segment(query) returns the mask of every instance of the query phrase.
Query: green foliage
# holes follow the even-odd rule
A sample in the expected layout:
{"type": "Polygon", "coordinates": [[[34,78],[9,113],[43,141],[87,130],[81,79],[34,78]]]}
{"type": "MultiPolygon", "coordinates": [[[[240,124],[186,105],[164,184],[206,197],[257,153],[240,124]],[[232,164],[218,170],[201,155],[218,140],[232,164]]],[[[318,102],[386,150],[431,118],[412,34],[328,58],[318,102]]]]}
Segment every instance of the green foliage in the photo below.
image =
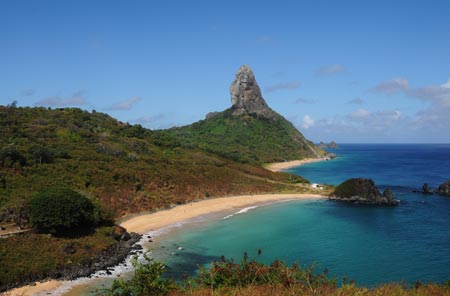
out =
{"type": "Polygon", "coordinates": [[[197,147],[233,160],[246,163],[256,163],[258,164],[311,157],[316,157],[324,152],[309,141],[288,121],[281,116],[270,119],[253,115],[233,116],[230,109],[208,118],[187,126],[161,131],[157,133],[164,135],[170,135],[180,140],[185,147],[197,147]]]}
{"type": "MultiPolygon", "coordinates": [[[[248,255],[245,253],[240,263],[236,263],[232,260],[227,260],[223,257],[221,262],[215,262],[211,264],[209,270],[201,267],[197,280],[197,284],[201,287],[210,287],[212,290],[227,287],[245,287],[251,285],[263,285],[267,284],[272,285],[280,284],[286,287],[291,287],[295,285],[304,287],[312,291],[319,286],[327,285],[328,286],[337,286],[337,280],[327,278],[327,270],[320,274],[315,274],[313,266],[304,270],[297,264],[287,267],[283,261],[276,260],[269,266],[258,262],[254,259],[248,261],[248,255]]],[[[261,254],[260,250],[257,255],[261,254]]]]}
{"type": "Polygon", "coordinates": [[[16,164],[23,166],[27,163],[25,158],[19,150],[12,144],[4,146],[0,150],[0,166],[8,168],[12,168],[16,164]]]}
{"type": "MultiPolygon", "coordinates": [[[[270,295],[298,295],[305,296],[318,295],[325,296],[334,295],[338,296],[351,295],[371,296],[386,295],[413,296],[450,295],[450,287],[448,282],[441,284],[417,284],[412,287],[408,287],[403,284],[386,284],[371,288],[358,286],[351,280],[349,284],[345,279],[341,287],[337,286],[337,280],[329,278],[327,268],[321,273],[314,272],[314,266],[307,268],[302,268],[297,264],[288,267],[283,261],[276,260],[269,265],[259,263],[253,259],[249,260],[246,253],[240,263],[222,258],[220,262],[212,262],[209,269],[200,268],[196,276],[176,283],[164,279],[165,266],[146,256],[146,262],[139,263],[134,259],[135,272],[131,279],[114,281],[112,288],[99,291],[97,295],[114,296],[134,295],[138,296],[149,295],[169,295],[173,296],[182,295],[198,296],[211,295],[238,295],[243,296],[270,295]]],[[[258,255],[262,253],[259,249],[258,255]]]]}
{"type": "Polygon", "coordinates": [[[4,189],[0,179],[0,209],[22,206],[37,192],[49,187],[64,186],[93,197],[101,203],[101,207],[117,216],[133,212],[146,211],[169,206],[173,203],[182,203],[204,197],[207,191],[211,197],[235,194],[283,192],[297,189],[286,175],[269,172],[257,166],[237,163],[206,152],[181,146],[181,142],[174,136],[166,133],[155,132],[138,125],[130,125],[116,120],[105,114],[97,112],[89,112],[74,108],[60,108],[56,109],[20,107],[8,108],[0,106],[0,171],[6,182],[4,189]]]}
{"type": "Polygon", "coordinates": [[[31,157],[34,162],[39,164],[46,163],[51,163],[53,162],[55,157],[55,153],[50,149],[44,146],[40,145],[34,145],[29,149],[29,153],[31,157]]]}
{"type": "Polygon", "coordinates": [[[144,259],[147,261],[143,263],[139,263],[136,257],[132,259],[132,264],[134,268],[134,274],[130,280],[119,279],[114,281],[111,288],[100,291],[100,295],[117,296],[142,295],[152,295],[156,296],[161,295],[167,295],[170,291],[174,289],[174,284],[170,281],[162,277],[165,270],[165,265],[155,261],[144,253],[144,259]]]}
{"type": "Polygon", "coordinates": [[[50,188],[40,192],[29,201],[29,216],[31,225],[38,231],[46,233],[59,234],[77,228],[83,228],[95,226],[95,219],[98,218],[94,216],[94,206],[90,200],[84,196],[72,190],[64,188],[50,188]]]}

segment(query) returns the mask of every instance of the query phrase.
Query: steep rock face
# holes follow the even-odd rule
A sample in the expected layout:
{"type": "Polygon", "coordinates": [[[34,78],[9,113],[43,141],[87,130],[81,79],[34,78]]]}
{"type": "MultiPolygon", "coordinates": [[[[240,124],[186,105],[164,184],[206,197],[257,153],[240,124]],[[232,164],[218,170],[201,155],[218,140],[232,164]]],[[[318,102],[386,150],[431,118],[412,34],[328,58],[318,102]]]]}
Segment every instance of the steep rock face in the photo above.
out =
{"type": "Polygon", "coordinates": [[[449,180],[445,182],[439,186],[437,191],[439,194],[446,195],[450,196],[450,180],[449,180]]]}
{"type": "Polygon", "coordinates": [[[230,86],[230,90],[232,105],[232,114],[237,116],[245,114],[256,114],[268,118],[274,118],[275,113],[267,104],[263,98],[259,87],[252,70],[249,66],[243,65],[237,71],[235,79],[230,86]]]}
{"type": "Polygon", "coordinates": [[[374,183],[374,181],[370,179],[358,178],[354,178],[346,181],[337,186],[335,190],[329,197],[332,200],[343,201],[358,204],[385,205],[397,205],[400,203],[394,197],[393,193],[390,189],[386,189],[383,193],[383,195],[381,195],[374,183]]]}

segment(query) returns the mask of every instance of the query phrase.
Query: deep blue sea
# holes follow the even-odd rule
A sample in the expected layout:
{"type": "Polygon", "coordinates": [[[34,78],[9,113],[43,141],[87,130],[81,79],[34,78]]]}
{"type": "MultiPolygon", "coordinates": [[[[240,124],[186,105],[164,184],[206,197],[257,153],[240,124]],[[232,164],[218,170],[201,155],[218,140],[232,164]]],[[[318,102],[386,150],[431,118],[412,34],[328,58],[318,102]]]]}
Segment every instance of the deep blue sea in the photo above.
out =
{"type": "Polygon", "coordinates": [[[353,279],[356,283],[369,286],[390,281],[412,283],[418,280],[439,282],[450,279],[450,197],[413,193],[413,189],[420,189],[425,181],[434,188],[450,178],[450,145],[363,145],[349,144],[332,151],[339,157],[330,161],[308,164],[288,171],[300,175],[315,183],[337,184],[349,178],[356,177],[372,178],[381,190],[390,186],[401,203],[399,207],[383,207],[357,206],[325,200],[292,201],[253,208],[224,220],[224,214],[177,229],[164,236],[154,247],[154,255],[168,263],[175,276],[194,273],[198,264],[205,264],[222,256],[239,260],[245,252],[263,262],[269,263],[276,259],[281,259],[289,263],[297,262],[304,266],[314,265],[318,272],[328,267],[330,277],[353,279]],[[256,257],[256,251],[262,248],[262,256],[256,257]]]}

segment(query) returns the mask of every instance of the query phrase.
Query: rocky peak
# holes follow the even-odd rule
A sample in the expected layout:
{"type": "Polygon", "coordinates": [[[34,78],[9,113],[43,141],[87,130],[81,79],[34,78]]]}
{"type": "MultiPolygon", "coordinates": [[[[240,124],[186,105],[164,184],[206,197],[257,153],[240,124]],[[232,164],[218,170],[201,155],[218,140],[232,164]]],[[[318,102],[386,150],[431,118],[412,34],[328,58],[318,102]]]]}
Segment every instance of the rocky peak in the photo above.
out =
{"type": "Polygon", "coordinates": [[[259,87],[254,76],[253,72],[249,66],[243,65],[237,71],[235,79],[230,87],[230,93],[231,95],[233,115],[239,115],[255,113],[255,114],[270,118],[274,117],[275,113],[267,104],[263,98],[259,87]]]}

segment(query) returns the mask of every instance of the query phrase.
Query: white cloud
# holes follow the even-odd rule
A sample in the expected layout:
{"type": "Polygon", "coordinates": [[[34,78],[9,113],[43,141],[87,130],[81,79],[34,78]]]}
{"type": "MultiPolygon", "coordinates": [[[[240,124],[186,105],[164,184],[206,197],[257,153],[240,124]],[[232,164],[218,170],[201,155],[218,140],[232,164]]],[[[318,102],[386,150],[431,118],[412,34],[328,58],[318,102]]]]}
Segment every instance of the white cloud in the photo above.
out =
{"type": "Polygon", "coordinates": [[[298,81],[295,81],[291,82],[281,83],[266,87],[265,90],[268,93],[277,91],[281,90],[292,89],[298,89],[301,85],[302,84],[298,81]]]}
{"type": "Polygon", "coordinates": [[[346,70],[343,65],[337,64],[332,64],[334,65],[330,65],[320,68],[321,69],[317,70],[317,74],[322,75],[332,75],[345,72],[346,70]]]}
{"type": "Polygon", "coordinates": [[[413,89],[407,92],[411,96],[416,97],[422,100],[430,102],[438,108],[442,108],[449,109],[450,107],[450,79],[445,83],[438,86],[431,86],[413,89]]]}
{"type": "Polygon", "coordinates": [[[81,91],[76,91],[72,96],[68,98],[64,98],[60,96],[56,96],[50,97],[46,99],[41,100],[35,103],[35,105],[42,106],[60,107],[75,106],[85,106],[89,104],[85,98],[84,97],[85,91],[79,90],[81,91]]]}
{"type": "Polygon", "coordinates": [[[110,110],[129,110],[138,102],[142,100],[141,97],[137,96],[134,96],[126,100],[118,102],[106,109],[110,110]]]}
{"type": "Polygon", "coordinates": [[[301,127],[305,129],[308,129],[314,126],[315,122],[309,115],[305,115],[303,118],[302,122],[301,127]]]}
{"type": "Polygon", "coordinates": [[[376,93],[383,93],[389,95],[391,95],[407,90],[409,86],[409,82],[406,78],[398,77],[399,78],[394,78],[390,80],[384,81],[380,83],[374,87],[370,89],[371,92],[376,93]]]}
{"type": "Polygon", "coordinates": [[[441,85],[442,88],[446,88],[446,89],[450,88],[450,77],[447,82],[441,85]]]}
{"type": "Polygon", "coordinates": [[[349,114],[349,117],[355,119],[366,118],[372,114],[367,110],[362,108],[354,111],[349,114]]]}

